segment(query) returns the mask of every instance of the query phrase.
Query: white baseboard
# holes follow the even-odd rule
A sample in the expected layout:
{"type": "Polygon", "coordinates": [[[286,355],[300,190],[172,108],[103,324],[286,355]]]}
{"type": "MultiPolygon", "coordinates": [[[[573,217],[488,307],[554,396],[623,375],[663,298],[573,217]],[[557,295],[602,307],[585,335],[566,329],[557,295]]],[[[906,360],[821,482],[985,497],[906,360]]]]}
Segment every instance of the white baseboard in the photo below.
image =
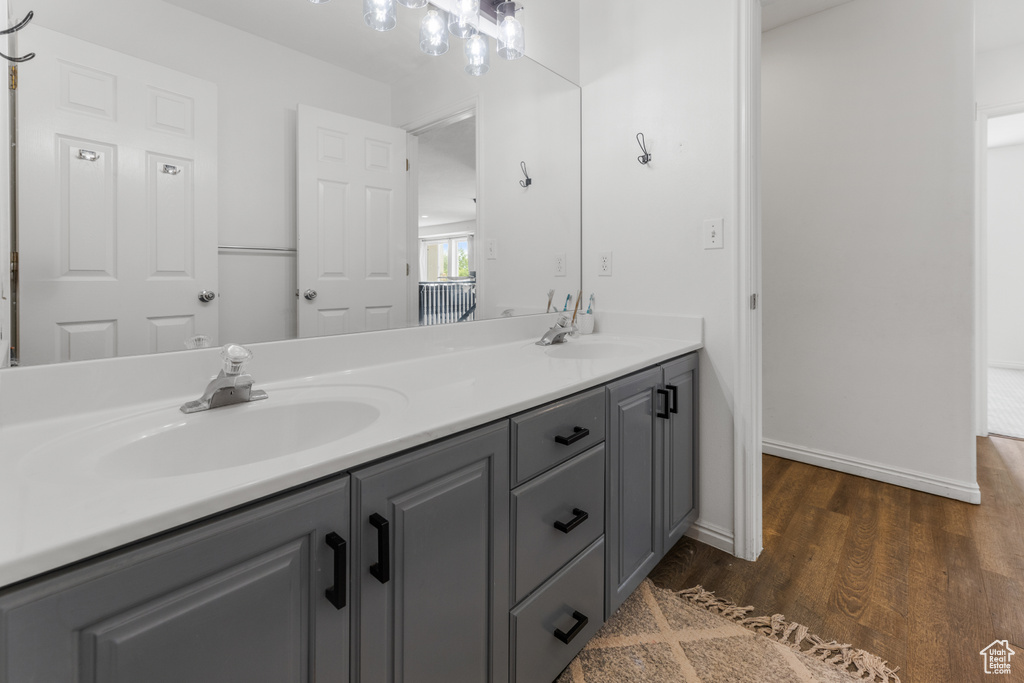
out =
{"type": "Polygon", "coordinates": [[[763,443],[763,452],[767,454],[900,486],[974,504],[980,504],[981,498],[980,489],[977,484],[944,478],[902,468],[893,467],[838,454],[804,448],[796,445],[765,439],[763,443]]]}
{"type": "Polygon", "coordinates": [[[727,529],[703,521],[699,519],[686,531],[684,535],[723,551],[734,555],[734,535],[732,530],[727,529]]]}
{"type": "Polygon", "coordinates": [[[1024,370],[1024,363],[1008,361],[994,361],[990,360],[988,364],[990,368],[1008,369],[1015,370],[1024,370]]]}

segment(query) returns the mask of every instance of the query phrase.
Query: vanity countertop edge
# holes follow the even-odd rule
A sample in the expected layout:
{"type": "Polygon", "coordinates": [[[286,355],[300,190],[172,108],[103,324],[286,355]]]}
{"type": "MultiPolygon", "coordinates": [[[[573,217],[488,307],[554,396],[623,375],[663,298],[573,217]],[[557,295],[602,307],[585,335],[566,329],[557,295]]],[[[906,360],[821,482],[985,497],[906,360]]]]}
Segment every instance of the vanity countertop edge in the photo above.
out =
{"type": "MultiPolygon", "coordinates": [[[[320,447],[268,461],[186,475],[144,479],[122,479],[98,474],[73,453],[67,453],[67,462],[39,462],[40,445],[62,439],[73,446],[76,434],[123,415],[125,408],[58,417],[0,429],[0,588],[287,490],[477,427],[579,392],[702,348],[702,322],[698,317],[696,325],[654,329],[666,336],[620,334],[630,326],[607,325],[610,331],[570,341],[570,345],[618,344],[631,349],[612,358],[555,358],[523,336],[514,340],[324,374],[260,384],[273,399],[275,390],[327,386],[385,388],[405,397],[401,405],[373,428],[320,447]]],[[[179,419],[176,399],[164,399],[131,410],[167,411],[168,419],[179,419]]],[[[259,365],[251,369],[259,385],[259,365]]],[[[246,406],[233,406],[210,411],[235,410],[246,406]]]]}

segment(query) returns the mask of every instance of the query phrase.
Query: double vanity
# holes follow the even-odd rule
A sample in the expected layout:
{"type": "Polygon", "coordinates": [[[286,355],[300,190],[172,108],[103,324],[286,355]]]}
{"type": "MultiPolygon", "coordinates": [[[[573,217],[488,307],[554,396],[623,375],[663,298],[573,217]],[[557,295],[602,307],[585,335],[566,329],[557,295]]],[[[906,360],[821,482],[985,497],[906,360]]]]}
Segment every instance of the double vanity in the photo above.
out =
{"type": "Polygon", "coordinates": [[[599,333],[548,347],[536,346],[540,317],[258,345],[249,371],[268,399],[184,415],[178,407],[199,395],[219,364],[214,350],[33,369],[31,385],[15,372],[0,377],[0,624],[0,683],[31,681],[363,681],[547,682],[553,680],[697,518],[697,354],[703,334],[699,318],[599,317],[599,333]],[[51,392],[64,374],[94,385],[90,407],[51,392]]]}

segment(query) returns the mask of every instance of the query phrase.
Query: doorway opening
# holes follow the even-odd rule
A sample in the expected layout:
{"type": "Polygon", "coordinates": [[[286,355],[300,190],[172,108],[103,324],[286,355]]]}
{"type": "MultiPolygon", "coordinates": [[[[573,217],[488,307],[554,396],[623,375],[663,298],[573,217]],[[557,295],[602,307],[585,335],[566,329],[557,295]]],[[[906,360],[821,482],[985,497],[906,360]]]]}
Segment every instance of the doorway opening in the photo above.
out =
{"type": "Polygon", "coordinates": [[[1019,258],[1024,252],[1024,195],[1019,191],[1024,182],[1024,103],[988,111],[979,117],[978,207],[979,211],[978,302],[980,316],[978,352],[979,404],[979,432],[1024,439],[1024,301],[1020,296],[1024,283],[1024,270],[1020,266],[1019,258]]]}

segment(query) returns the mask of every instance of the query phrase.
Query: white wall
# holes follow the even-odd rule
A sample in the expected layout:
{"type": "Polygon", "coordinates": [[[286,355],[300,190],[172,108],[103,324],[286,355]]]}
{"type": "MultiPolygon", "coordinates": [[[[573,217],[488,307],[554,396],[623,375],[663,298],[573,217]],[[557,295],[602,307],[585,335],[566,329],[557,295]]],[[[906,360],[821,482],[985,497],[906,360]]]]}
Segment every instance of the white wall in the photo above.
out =
{"type": "Polygon", "coordinates": [[[1024,102],[1024,44],[1013,46],[978,54],[976,64],[976,90],[978,106],[982,108],[1024,102]]]}
{"type": "Polygon", "coordinates": [[[987,190],[988,211],[987,232],[988,270],[988,361],[991,366],[1024,369],[1024,271],[1021,267],[1021,257],[1024,253],[1024,144],[988,149],[987,190]]]}
{"type": "Polygon", "coordinates": [[[733,537],[733,395],[735,390],[737,253],[735,235],[738,195],[738,0],[659,0],[630,4],[615,0],[590,0],[581,16],[581,81],[583,88],[583,253],[584,299],[595,293],[597,310],[702,316],[705,321],[705,346],[700,359],[700,519],[695,527],[703,539],[730,550],[733,537]],[[724,250],[703,250],[702,221],[711,218],[725,218],[724,250]],[[652,160],[647,166],[639,165],[636,134],[643,131],[652,160]],[[598,277],[598,253],[612,251],[612,277],[598,277]]]}
{"type": "Polygon", "coordinates": [[[973,9],[971,0],[856,0],[763,34],[763,208],[764,420],[765,451],[961,499],[978,502],[972,417],[973,318],[973,9]]]}
{"type": "MultiPolygon", "coordinates": [[[[386,124],[390,123],[390,87],[158,0],[105,0],[99,12],[96,0],[42,0],[32,3],[18,2],[36,13],[35,23],[217,84],[219,97],[219,241],[221,245],[295,248],[295,111],[300,103],[386,124]]],[[[281,256],[223,251],[218,263],[222,272],[220,337],[226,341],[252,342],[293,337],[295,333],[295,267],[281,264],[281,256]],[[270,257],[278,267],[264,268],[270,257]]],[[[31,49],[31,25],[22,38],[24,48],[31,49]]]]}
{"type": "Polygon", "coordinates": [[[475,236],[478,307],[478,317],[493,318],[509,307],[521,313],[545,311],[548,290],[554,288],[561,302],[570,290],[575,298],[580,283],[580,91],[577,86],[537,64],[526,60],[506,61],[492,55],[491,70],[483,77],[471,77],[462,72],[463,56],[453,50],[407,79],[396,83],[393,93],[393,121],[409,130],[443,118],[461,107],[477,107],[477,148],[478,218],[475,236]],[[568,266],[564,277],[554,277],[554,258],[557,253],[566,254],[568,266]],[[525,161],[533,182],[529,188],[521,188],[521,161],[525,161]],[[487,240],[497,241],[497,259],[486,258],[487,240]]]}

